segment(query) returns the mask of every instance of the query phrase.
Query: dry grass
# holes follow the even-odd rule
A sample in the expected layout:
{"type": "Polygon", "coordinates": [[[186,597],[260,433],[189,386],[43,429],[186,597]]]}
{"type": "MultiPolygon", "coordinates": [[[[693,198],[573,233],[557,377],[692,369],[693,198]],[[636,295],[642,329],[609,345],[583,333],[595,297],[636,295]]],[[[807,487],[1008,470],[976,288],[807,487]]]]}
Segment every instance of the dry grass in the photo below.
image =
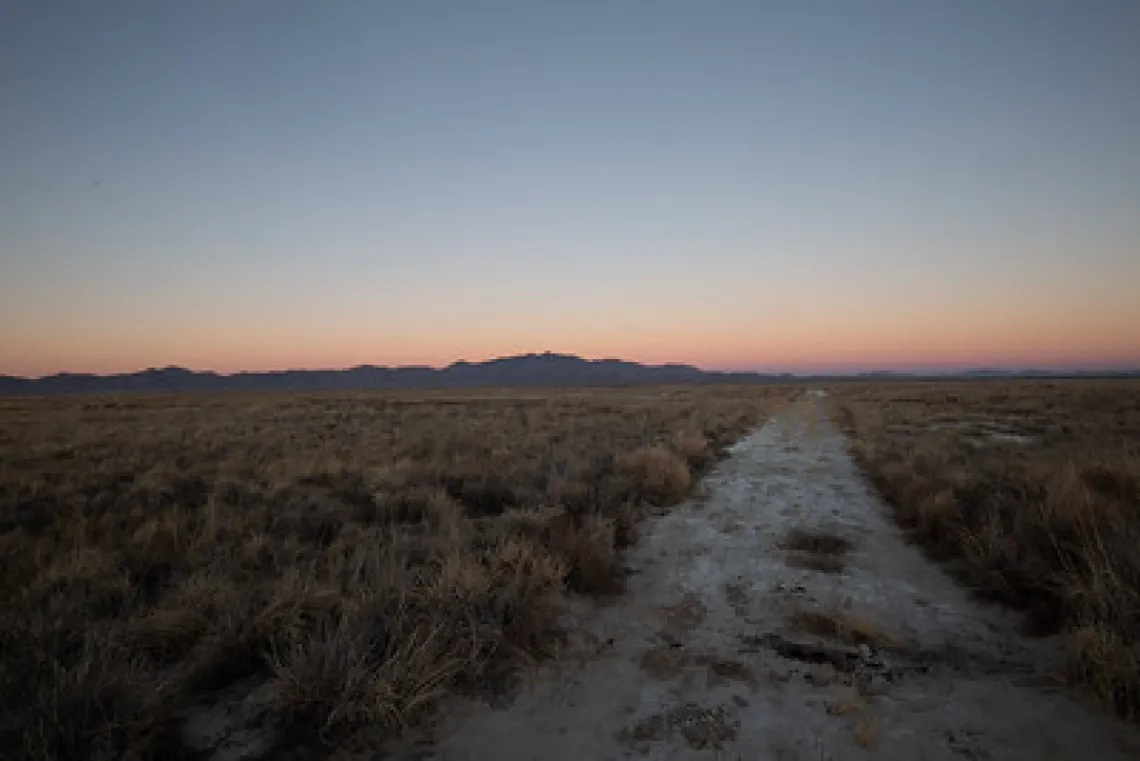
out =
{"type": "Polygon", "coordinates": [[[662,608],[660,612],[666,629],[672,632],[685,633],[697,628],[704,620],[708,612],[708,608],[700,597],[692,592],[685,592],[679,601],[674,604],[662,608]]]}
{"type": "Polygon", "coordinates": [[[846,557],[854,544],[845,537],[825,530],[796,528],[789,532],[781,543],[781,547],[789,553],[785,559],[788,566],[794,568],[834,574],[842,572],[846,566],[846,557]]]}
{"type": "Polygon", "coordinates": [[[848,553],[853,547],[853,543],[847,538],[830,531],[815,529],[796,528],[789,532],[781,544],[783,549],[820,555],[842,556],[848,553]]]}
{"type": "Polygon", "coordinates": [[[415,723],[446,693],[493,691],[506,686],[513,666],[550,650],[560,593],[613,593],[623,586],[618,548],[633,539],[646,506],[677,502],[718,453],[787,398],[790,388],[753,386],[449,393],[130,397],[0,400],[0,755],[12,759],[187,758],[180,734],[179,713],[235,685],[257,684],[270,695],[268,725],[289,728],[276,739],[338,746],[363,733],[383,738],[415,723]]]}
{"type": "Polygon", "coordinates": [[[874,746],[880,736],[879,725],[875,717],[872,713],[868,697],[861,692],[825,705],[828,715],[848,717],[854,741],[862,748],[868,749],[874,746]]]}
{"type": "Polygon", "coordinates": [[[798,611],[791,617],[789,624],[793,630],[840,642],[849,645],[866,645],[878,648],[886,648],[895,644],[895,640],[878,620],[861,612],[838,610],[828,612],[806,611],[798,611]]]}
{"type": "Polygon", "coordinates": [[[834,415],[853,435],[853,451],[876,486],[894,506],[898,519],[914,538],[982,595],[1027,610],[1027,626],[1040,633],[1065,632],[1070,645],[1069,675],[1075,683],[1086,685],[1120,714],[1140,719],[1140,499],[1140,381],[1111,381],[1006,381],[835,385],[831,393],[834,415]]]}
{"type": "Polygon", "coordinates": [[[664,444],[647,445],[619,458],[618,469],[634,483],[638,484],[641,497],[652,504],[671,504],[686,495],[692,483],[692,476],[689,464],[682,454],[664,444]]]}
{"type": "Polygon", "coordinates": [[[864,712],[860,713],[853,725],[853,733],[856,743],[862,748],[867,749],[873,746],[878,738],[879,732],[878,724],[874,716],[865,710],[864,712]]]}

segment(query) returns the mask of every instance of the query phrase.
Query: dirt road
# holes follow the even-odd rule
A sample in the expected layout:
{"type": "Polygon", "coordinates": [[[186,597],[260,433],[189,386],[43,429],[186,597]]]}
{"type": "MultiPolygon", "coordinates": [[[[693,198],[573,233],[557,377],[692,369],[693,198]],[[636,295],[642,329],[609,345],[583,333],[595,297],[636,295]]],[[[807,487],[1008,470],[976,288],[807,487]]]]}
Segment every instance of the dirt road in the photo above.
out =
{"type": "Polygon", "coordinates": [[[1047,676],[1048,664],[1056,662],[1055,642],[1020,638],[1013,617],[976,603],[904,541],[857,473],[841,436],[823,416],[820,392],[808,394],[734,448],[731,456],[703,481],[702,495],[650,521],[628,560],[633,573],[627,594],[609,605],[582,610],[572,628],[579,633],[571,656],[541,670],[508,705],[496,708],[471,702],[450,706],[438,731],[436,757],[442,761],[507,761],[645,758],[658,759],[1119,759],[1133,757],[1140,745],[1136,732],[1079,703],[1047,676]]]}

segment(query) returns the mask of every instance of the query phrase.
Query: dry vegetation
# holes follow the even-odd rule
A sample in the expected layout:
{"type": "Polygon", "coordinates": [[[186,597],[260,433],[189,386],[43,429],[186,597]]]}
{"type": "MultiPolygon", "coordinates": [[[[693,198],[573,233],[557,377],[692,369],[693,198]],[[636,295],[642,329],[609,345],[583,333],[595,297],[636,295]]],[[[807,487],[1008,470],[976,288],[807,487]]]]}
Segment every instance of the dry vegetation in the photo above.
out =
{"type": "Polygon", "coordinates": [[[374,742],[418,721],[445,693],[501,690],[516,664],[550,651],[560,593],[612,593],[622,588],[619,548],[630,541],[647,506],[676,503],[725,446],[764,418],[792,392],[787,387],[750,386],[531,392],[342,394],[257,397],[195,395],[0,401],[0,757],[42,759],[190,758],[179,734],[181,712],[239,684],[268,692],[269,724],[280,727],[279,742],[345,747],[354,740],[374,742]]]}
{"type": "Polygon", "coordinates": [[[784,539],[780,546],[787,552],[786,562],[792,567],[828,573],[841,573],[846,566],[846,557],[854,544],[848,539],[831,531],[811,530],[796,527],[784,539]]]}
{"type": "Polygon", "coordinates": [[[1063,632],[1069,645],[1069,675],[1074,683],[1088,687],[1118,712],[1133,719],[1140,718],[1140,381],[988,381],[984,382],[838,385],[832,390],[833,415],[853,434],[853,451],[872,480],[892,504],[898,518],[909,534],[983,595],[1026,610],[1028,627],[1041,634],[1063,632]]]}
{"type": "Polygon", "coordinates": [[[823,638],[834,640],[847,645],[867,645],[882,649],[894,645],[894,640],[879,621],[865,613],[839,609],[825,612],[802,610],[795,613],[789,622],[793,630],[823,638]]]}

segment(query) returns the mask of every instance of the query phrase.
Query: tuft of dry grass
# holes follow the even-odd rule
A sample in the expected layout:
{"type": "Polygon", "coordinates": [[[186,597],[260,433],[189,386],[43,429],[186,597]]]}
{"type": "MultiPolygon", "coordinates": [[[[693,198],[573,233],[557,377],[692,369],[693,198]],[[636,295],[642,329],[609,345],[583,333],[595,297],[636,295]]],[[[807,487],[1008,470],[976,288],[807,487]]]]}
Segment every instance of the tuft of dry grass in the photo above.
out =
{"type": "Polygon", "coordinates": [[[1022,380],[1016,381],[838,384],[830,391],[833,417],[852,435],[852,452],[910,536],[981,595],[1027,611],[1026,630],[1042,634],[1064,633],[1069,643],[1071,681],[1087,687],[1123,716],[1140,720],[1140,555],[1135,551],[1140,544],[1140,382],[1133,380],[1022,380]]]}
{"type": "Polygon", "coordinates": [[[833,640],[850,645],[867,645],[878,648],[886,648],[895,644],[895,640],[878,620],[866,614],[854,611],[839,610],[830,612],[799,611],[791,616],[789,623],[793,630],[833,640]]]}
{"type": "Polygon", "coordinates": [[[850,725],[855,742],[864,749],[868,749],[875,745],[879,737],[880,731],[879,725],[871,710],[867,696],[861,693],[825,704],[828,715],[849,717],[850,725]]]}
{"type": "Polygon", "coordinates": [[[139,396],[0,399],[0,690],[0,757],[65,761],[187,757],[181,716],[241,688],[266,693],[264,726],[284,728],[272,741],[340,748],[355,738],[392,736],[417,723],[445,693],[491,693],[509,686],[514,668],[552,651],[560,596],[619,592],[623,575],[619,549],[633,540],[647,505],[670,505],[688,494],[694,475],[788,398],[791,388],[759,385],[575,390],[139,396]]]}
{"type": "Polygon", "coordinates": [[[715,454],[710,446],[710,442],[702,433],[689,429],[683,429],[674,433],[670,439],[670,445],[680,458],[684,460],[690,469],[698,472],[702,470],[713,461],[715,454]]]}
{"type": "Polygon", "coordinates": [[[780,546],[788,552],[786,562],[790,567],[827,573],[840,573],[846,567],[846,556],[853,546],[851,540],[829,531],[814,529],[795,528],[785,537],[780,546]]]}
{"type": "Polygon", "coordinates": [[[692,474],[684,459],[674,451],[659,443],[640,448],[622,457],[619,461],[619,469],[636,485],[641,497],[655,505],[669,505],[678,502],[687,494],[692,482],[692,474]]]}
{"type": "Polygon", "coordinates": [[[853,728],[854,739],[859,746],[865,749],[872,747],[878,739],[879,733],[879,728],[874,716],[868,711],[864,711],[859,714],[854,723],[853,728]]]}

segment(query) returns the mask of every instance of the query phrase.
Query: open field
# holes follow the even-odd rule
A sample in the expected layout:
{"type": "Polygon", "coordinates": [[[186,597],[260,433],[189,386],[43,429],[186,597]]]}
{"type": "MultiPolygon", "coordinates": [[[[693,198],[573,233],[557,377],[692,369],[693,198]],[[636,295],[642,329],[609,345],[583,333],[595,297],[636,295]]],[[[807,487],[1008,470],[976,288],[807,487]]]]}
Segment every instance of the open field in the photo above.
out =
{"type": "Polygon", "coordinates": [[[646,509],[676,503],[728,444],[770,415],[795,392],[790,386],[756,386],[449,393],[440,392],[274,396],[147,396],[0,400],[0,757],[18,759],[191,758],[185,718],[236,690],[290,746],[373,742],[412,724],[444,694],[494,692],[508,683],[515,666],[556,648],[555,605],[561,593],[610,594],[624,585],[618,549],[632,541],[646,509]]]}
{"type": "Polygon", "coordinates": [[[979,594],[1025,610],[1027,631],[1038,634],[1062,633],[1067,646],[1067,679],[1089,689],[1124,717],[1140,718],[1140,380],[837,384],[831,390],[831,415],[849,431],[855,456],[912,537],[979,594]]]}
{"type": "MultiPolygon", "coordinates": [[[[296,758],[380,744],[423,719],[444,697],[502,695],[522,667],[573,647],[557,628],[564,595],[610,596],[626,587],[622,549],[636,539],[644,518],[680,501],[730,444],[781,409],[785,411],[728,462],[709,505],[670,511],[642,552],[639,587],[593,624],[628,628],[580,704],[604,705],[648,679],[670,683],[690,672],[632,678],[644,669],[644,610],[670,601],[678,568],[707,581],[708,562],[726,564],[728,584],[697,602],[717,614],[691,633],[679,657],[739,666],[724,632],[775,627],[762,650],[806,637],[848,648],[868,644],[901,668],[947,636],[966,636],[984,654],[1018,637],[969,631],[912,600],[914,583],[951,602],[954,594],[899,553],[877,522],[878,503],[847,477],[842,441],[814,411],[817,399],[850,435],[850,448],[909,535],[979,594],[1024,610],[1029,631],[1062,635],[1068,647],[1068,678],[1132,720],[1140,714],[1140,383],[1128,381],[989,381],[948,383],[835,383],[825,399],[776,385],[506,391],[84,397],[0,401],[0,757],[34,759],[219,758],[220,736],[258,756],[287,746],[296,758]],[[864,601],[853,611],[827,606],[842,593],[864,601]]],[[[905,706],[927,700],[924,683],[913,681],[880,710],[882,748],[919,729],[940,736],[905,706]]],[[[955,667],[928,678],[952,681],[964,705],[1006,688],[975,680],[955,667]]],[[[822,686],[803,693],[804,711],[780,720],[815,737],[840,731],[809,711],[822,686]]],[[[767,717],[763,697],[787,682],[729,681],[767,717]]],[[[764,725],[741,714],[740,743],[763,743],[764,725]]],[[[619,717],[597,714],[571,730],[597,733],[619,717]]],[[[739,673],[770,674],[770,667],[748,661],[739,673]]],[[[714,696],[699,690],[678,693],[689,702],[714,696]]],[[[783,656],[778,669],[794,674],[797,663],[783,656]]],[[[1063,709],[1035,701],[1041,714],[1063,709]]],[[[727,717],[748,704],[729,701],[727,717]]],[[[456,737],[479,737],[479,724],[456,737]]]]}
{"type": "Polygon", "coordinates": [[[638,541],[623,556],[631,571],[626,592],[616,605],[583,605],[561,658],[546,663],[502,706],[461,699],[448,700],[433,726],[433,761],[576,761],[587,759],[785,759],[789,761],[907,761],[1135,759],[1140,751],[1140,727],[1114,719],[1058,684],[1052,673],[1061,656],[1057,638],[1029,638],[1019,635],[1020,615],[977,600],[908,542],[853,460],[846,439],[824,414],[827,398],[811,388],[737,443],[702,481],[701,497],[646,518],[638,541]]]}

